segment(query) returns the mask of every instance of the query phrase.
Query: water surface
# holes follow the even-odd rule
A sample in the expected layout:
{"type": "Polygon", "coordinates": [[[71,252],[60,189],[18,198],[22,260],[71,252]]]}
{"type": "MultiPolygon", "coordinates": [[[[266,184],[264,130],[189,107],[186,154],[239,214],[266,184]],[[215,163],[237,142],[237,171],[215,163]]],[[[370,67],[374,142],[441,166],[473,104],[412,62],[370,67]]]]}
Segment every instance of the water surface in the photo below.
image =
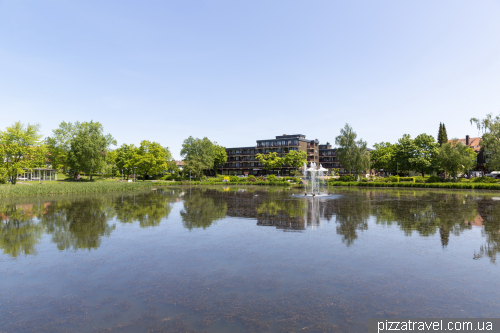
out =
{"type": "Polygon", "coordinates": [[[138,332],[365,332],[368,317],[471,317],[484,318],[500,316],[500,283],[497,253],[500,249],[500,203],[494,193],[477,192],[381,189],[334,190],[329,197],[319,199],[305,198],[292,190],[256,188],[189,188],[174,187],[150,191],[57,197],[21,198],[0,201],[0,332],[138,332]]]}

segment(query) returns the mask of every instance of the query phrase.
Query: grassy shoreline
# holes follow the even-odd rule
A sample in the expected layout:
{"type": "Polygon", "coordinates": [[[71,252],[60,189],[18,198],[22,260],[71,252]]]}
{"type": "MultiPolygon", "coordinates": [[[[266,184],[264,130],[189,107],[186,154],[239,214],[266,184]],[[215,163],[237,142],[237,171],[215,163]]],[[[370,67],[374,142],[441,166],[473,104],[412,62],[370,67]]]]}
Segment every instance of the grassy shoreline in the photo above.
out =
{"type": "MultiPolygon", "coordinates": [[[[200,186],[262,186],[302,188],[304,186],[297,184],[291,184],[287,182],[268,182],[264,181],[250,182],[218,182],[158,181],[134,182],[130,183],[126,182],[110,181],[88,182],[67,182],[62,181],[43,184],[34,183],[30,184],[4,185],[0,185],[0,198],[31,196],[63,194],[78,194],[121,191],[130,191],[163,186],[181,185],[200,186]]],[[[336,182],[327,183],[329,187],[352,187],[375,188],[396,188],[461,189],[484,190],[500,190],[500,184],[476,183],[412,183],[398,182],[394,183],[372,182],[336,182]]]]}

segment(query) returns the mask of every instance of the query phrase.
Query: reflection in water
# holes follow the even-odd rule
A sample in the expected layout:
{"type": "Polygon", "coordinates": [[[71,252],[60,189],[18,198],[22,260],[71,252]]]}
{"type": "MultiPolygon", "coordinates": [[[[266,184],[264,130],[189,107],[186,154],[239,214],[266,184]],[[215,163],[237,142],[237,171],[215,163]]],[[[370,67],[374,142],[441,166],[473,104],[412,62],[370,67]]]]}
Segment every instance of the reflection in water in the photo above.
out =
{"type": "Polygon", "coordinates": [[[81,249],[97,249],[100,245],[102,236],[108,237],[115,228],[115,225],[109,225],[107,221],[114,217],[115,213],[111,205],[112,201],[107,197],[102,198],[89,198],[82,200],[78,200],[58,201],[51,204],[47,213],[42,216],[41,224],[44,226],[47,233],[52,235],[52,240],[57,246],[59,250],[63,250],[70,249],[74,250],[81,249]]]}
{"type": "Polygon", "coordinates": [[[213,191],[190,191],[184,195],[184,209],[180,212],[184,227],[190,230],[194,228],[202,228],[204,229],[210,226],[215,221],[223,219],[226,215],[227,210],[227,206],[225,201],[213,191]]]}
{"type": "Polygon", "coordinates": [[[172,209],[175,200],[171,194],[167,195],[161,191],[155,191],[148,195],[143,195],[139,196],[135,195],[122,196],[114,200],[117,219],[123,223],[132,223],[138,221],[141,228],[158,226],[162,220],[168,217],[172,209]]]}
{"type": "Polygon", "coordinates": [[[43,234],[43,230],[42,226],[35,222],[34,218],[42,215],[49,204],[40,205],[30,204],[24,204],[2,203],[0,207],[1,228],[0,229],[0,247],[3,251],[3,253],[15,257],[21,254],[27,255],[36,253],[35,246],[43,234]]]}
{"type": "Polygon", "coordinates": [[[366,332],[366,319],[372,317],[461,317],[495,317],[500,311],[500,296],[496,279],[499,267],[487,261],[474,259],[488,258],[494,263],[500,248],[500,201],[494,201],[487,192],[337,189],[332,197],[314,199],[291,195],[294,191],[275,188],[173,188],[165,190],[77,196],[0,200],[0,247],[4,254],[0,255],[2,290],[0,309],[0,331],[64,332],[68,331],[125,332],[150,331],[186,332],[366,332]],[[61,252],[56,250],[95,249],[105,244],[100,251],[61,252]]]}
{"type": "Polygon", "coordinates": [[[500,202],[494,200],[487,193],[396,190],[347,190],[337,191],[339,195],[326,198],[304,198],[282,189],[241,189],[211,188],[174,189],[122,194],[104,194],[87,196],[39,198],[5,201],[0,202],[1,233],[0,246],[4,254],[12,256],[36,254],[35,247],[44,233],[52,235],[52,241],[60,250],[95,249],[99,247],[104,236],[108,238],[116,227],[113,220],[123,223],[139,222],[140,227],[156,227],[171,214],[174,202],[183,201],[183,208],[180,213],[184,228],[209,228],[214,222],[229,216],[255,219],[258,226],[272,226],[285,231],[304,231],[308,227],[315,230],[324,223],[333,221],[336,226],[336,232],[347,246],[354,244],[361,231],[368,230],[371,217],[380,226],[396,226],[408,236],[415,234],[426,237],[438,234],[443,247],[448,247],[450,235],[458,236],[474,227],[481,227],[486,242],[474,252],[474,259],[489,257],[493,263],[500,249],[500,202]]]}
{"type": "Polygon", "coordinates": [[[36,254],[35,246],[44,233],[52,235],[51,241],[56,244],[59,250],[98,249],[103,237],[109,237],[116,227],[115,223],[110,223],[114,218],[123,223],[139,222],[140,227],[156,226],[170,214],[173,204],[178,196],[178,191],[170,191],[166,193],[162,191],[156,191],[153,193],[147,192],[119,194],[113,193],[68,197],[52,197],[21,199],[23,203],[19,204],[8,200],[0,201],[0,213],[1,223],[0,246],[4,253],[14,257],[20,254],[36,254]]]}

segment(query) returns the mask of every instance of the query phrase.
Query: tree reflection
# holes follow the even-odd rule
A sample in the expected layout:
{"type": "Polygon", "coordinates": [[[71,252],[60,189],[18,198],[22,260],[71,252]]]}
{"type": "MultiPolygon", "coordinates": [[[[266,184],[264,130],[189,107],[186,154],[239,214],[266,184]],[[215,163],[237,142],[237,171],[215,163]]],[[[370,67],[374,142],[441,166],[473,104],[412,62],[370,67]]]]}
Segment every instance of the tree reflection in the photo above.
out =
{"type": "Polygon", "coordinates": [[[479,251],[475,254],[474,259],[478,259],[485,256],[489,257],[492,263],[496,263],[496,258],[500,250],[500,202],[493,200],[490,198],[482,198],[477,201],[477,205],[480,218],[479,218],[468,224],[475,224],[479,226],[483,226],[482,234],[486,237],[486,243],[480,247],[479,251]]]}
{"type": "Polygon", "coordinates": [[[308,220],[310,221],[308,211],[308,201],[312,201],[312,199],[301,199],[291,200],[286,193],[278,192],[270,193],[261,200],[256,209],[257,217],[257,225],[268,226],[274,226],[279,229],[290,230],[303,230],[306,228],[308,220]]]}
{"type": "Polygon", "coordinates": [[[43,226],[33,220],[38,217],[44,212],[42,211],[46,208],[46,204],[20,204],[4,203],[0,205],[0,247],[3,251],[3,253],[13,257],[17,257],[21,254],[27,255],[36,254],[35,246],[40,239],[43,233],[43,226]]]}
{"type": "Polygon", "coordinates": [[[183,222],[184,227],[190,230],[194,228],[201,228],[205,229],[211,225],[215,221],[225,218],[227,210],[227,205],[225,200],[223,200],[221,196],[216,195],[212,195],[214,191],[202,191],[197,190],[185,194],[184,201],[184,207],[180,214],[183,222]]]}
{"type": "Polygon", "coordinates": [[[163,219],[168,218],[173,206],[173,202],[175,201],[175,197],[166,194],[161,191],[155,191],[154,193],[148,194],[134,195],[118,198],[115,201],[116,217],[123,223],[130,223],[138,221],[141,227],[153,227],[159,225],[163,219]]]}
{"type": "Polygon", "coordinates": [[[58,201],[52,204],[47,213],[43,216],[42,221],[46,228],[47,233],[53,235],[52,240],[60,250],[71,249],[75,250],[80,249],[97,249],[100,245],[102,236],[108,237],[115,228],[115,224],[109,226],[108,221],[115,216],[115,212],[113,208],[110,196],[98,196],[100,197],[87,198],[80,200],[58,201]]]}
{"type": "Polygon", "coordinates": [[[476,203],[471,197],[461,193],[451,194],[443,194],[430,192],[424,193],[416,191],[407,193],[396,192],[391,195],[384,195],[384,200],[377,200],[373,208],[373,214],[376,218],[376,223],[389,226],[396,225],[409,237],[415,230],[422,236],[431,236],[439,232],[441,242],[443,247],[448,245],[450,232],[457,236],[465,230],[471,228],[464,222],[472,220],[477,216],[476,203]]]}

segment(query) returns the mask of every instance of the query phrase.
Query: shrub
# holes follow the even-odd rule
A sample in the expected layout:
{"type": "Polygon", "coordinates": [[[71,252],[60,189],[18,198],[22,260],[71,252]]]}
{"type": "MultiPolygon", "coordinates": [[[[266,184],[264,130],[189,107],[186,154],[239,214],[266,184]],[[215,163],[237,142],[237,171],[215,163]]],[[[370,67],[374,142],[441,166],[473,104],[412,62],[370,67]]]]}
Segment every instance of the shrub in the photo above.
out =
{"type": "Polygon", "coordinates": [[[232,182],[237,182],[239,181],[239,177],[235,176],[229,176],[229,181],[232,182]]]}
{"type": "Polygon", "coordinates": [[[430,176],[427,180],[427,183],[438,183],[442,182],[442,179],[440,177],[433,175],[434,176],[430,176]]]}
{"type": "Polygon", "coordinates": [[[253,175],[249,175],[248,177],[248,181],[253,182],[257,181],[256,180],[255,176],[253,175]]]}
{"type": "Polygon", "coordinates": [[[399,178],[401,177],[398,176],[389,176],[388,179],[390,182],[399,182],[399,178]]]}
{"type": "Polygon", "coordinates": [[[277,179],[278,178],[274,175],[269,175],[268,177],[267,175],[267,180],[270,181],[276,181],[277,179]]]}
{"type": "Polygon", "coordinates": [[[473,178],[472,181],[474,183],[497,183],[497,180],[493,178],[489,177],[476,177],[478,178],[473,178]]]}
{"type": "Polygon", "coordinates": [[[350,182],[355,181],[355,177],[352,175],[342,175],[344,176],[340,176],[337,180],[343,182],[350,182]]]}

